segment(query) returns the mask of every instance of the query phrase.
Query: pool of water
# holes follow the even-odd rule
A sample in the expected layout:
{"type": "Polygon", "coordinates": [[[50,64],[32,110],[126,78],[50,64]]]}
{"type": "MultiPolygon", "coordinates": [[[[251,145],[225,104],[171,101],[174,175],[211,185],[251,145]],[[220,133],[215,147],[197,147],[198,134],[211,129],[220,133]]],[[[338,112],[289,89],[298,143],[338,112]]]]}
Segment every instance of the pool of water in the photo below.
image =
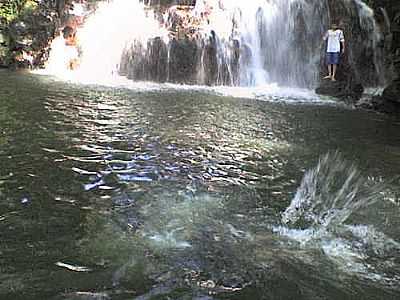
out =
{"type": "Polygon", "coordinates": [[[273,91],[236,94],[230,90],[161,85],[137,84],[133,87],[102,86],[59,81],[47,76],[0,71],[0,299],[294,299],[400,299],[400,222],[399,217],[400,119],[352,109],[301,91],[285,90],[275,86],[273,91]]]}

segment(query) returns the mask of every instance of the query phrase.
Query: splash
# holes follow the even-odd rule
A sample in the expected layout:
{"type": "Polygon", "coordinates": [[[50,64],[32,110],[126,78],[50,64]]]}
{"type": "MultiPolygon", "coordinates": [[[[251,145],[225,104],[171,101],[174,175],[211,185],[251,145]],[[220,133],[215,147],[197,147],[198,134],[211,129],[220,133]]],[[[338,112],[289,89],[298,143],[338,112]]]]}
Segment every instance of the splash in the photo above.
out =
{"type": "Polygon", "coordinates": [[[321,158],[316,168],[312,169],[306,173],[298,190],[291,204],[285,211],[282,218],[283,222],[287,224],[296,224],[302,227],[321,227],[328,228],[343,225],[350,215],[362,208],[366,208],[382,198],[382,194],[384,187],[379,183],[371,185],[362,175],[355,165],[345,160],[339,152],[329,153],[321,158]]]}
{"type": "Polygon", "coordinates": [[[388,185],[382,183],[371,182],[363,176],[358,168],[352,163],[344,159],[338,151],[327,154],[320,159],[317,166],[306,173],[296,194],[290,205],[282,215],[282,222],[286,225],[274,228],[275,232],[292,240],[297,241],[302,248],[322,250],[325,255],[332,261],[336,263],[339,268],[348,273],[355,273],[370,280],[376,281],[394,286],[398,284],[399,279],[396,275],[396,266],[385,263],[386,259],[397,257],[400,252],[400,243],[378,230],[372,225],[352,224],[351,216],[362,211],[376,203],[384,200],[388,185]]]}

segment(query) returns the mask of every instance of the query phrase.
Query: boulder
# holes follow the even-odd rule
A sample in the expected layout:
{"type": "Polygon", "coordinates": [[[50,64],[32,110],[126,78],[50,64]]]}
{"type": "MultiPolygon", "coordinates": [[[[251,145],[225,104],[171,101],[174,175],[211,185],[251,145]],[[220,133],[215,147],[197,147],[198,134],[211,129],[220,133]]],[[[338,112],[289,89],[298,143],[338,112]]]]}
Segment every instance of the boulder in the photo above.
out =
{"type": "Polygon", "coordinates": [[[316,93],[322,95],[331,96],[350,103],[354,103],[361,98],[364,90],[361,84],[349,81],[336,81],[334,82],[330,80],[326,80],[321,82],[318,88],[316,89],[316,93]]]}
{"type": "Polygon", "coordinates": [[[178,40],[173,39],[170,43],[169,60],[169,81],[179,83],[192,84],[196,82],[197,71],[197,67],[199,59],[198,50],[198,46],[196,42],[188,39],[178,40]]]}
{"type": "Polygon", "coordinates": [[[164,42],[160,37],[153,38],[148,41],[146,57],[147,67],[147,80],[153,80],[157,82],[163,82],[167,81],[168,75],[168,51],[167,46],[164,42]]]}
{"type": "Polygon", "coordinates": [[[214,33],[205,44],[203,50],[202,56],[204,72],[205,77],[204,80],[206,85],[212,85],[216,83],[218,78],[218,70],[217,51],[217,47],[216,42],[215,33],[214,33]]]}
{"type": "Polygon", "coordinates": [[[387,86],[384,90],[382,97],[385,101],[390,102],[394,104],[396,104],[400,106],[400,79],[396,79],[398,80],[394,80],[388,87],[387,86]]]}
{"type": "Polygon", "coordinates": [[[385,100],[382,96],[372,96],[372,97],[364,99],[356,104],[356,107],[363,108],[363,109],[372,110],[388,114],[396,115],[400,115],[400,104],[395,102],[385,100]]]}
{"type": "MultiPolygon", "coordinates": [[[[350,61],[349,55],[346,54],[341,56],[341,61],[337,69],[336,77],[337,81],[332,81],[328,79],[322,80],[316,90],[317,94],[330,96],[335,97],[339,99],[353,104],[360,99],[363,93],[364,89],[358,78],[354,65],[350,61]]],[[[327,71],[325,65],[320,74],[321,78],[325,76],[327,71]]]]}

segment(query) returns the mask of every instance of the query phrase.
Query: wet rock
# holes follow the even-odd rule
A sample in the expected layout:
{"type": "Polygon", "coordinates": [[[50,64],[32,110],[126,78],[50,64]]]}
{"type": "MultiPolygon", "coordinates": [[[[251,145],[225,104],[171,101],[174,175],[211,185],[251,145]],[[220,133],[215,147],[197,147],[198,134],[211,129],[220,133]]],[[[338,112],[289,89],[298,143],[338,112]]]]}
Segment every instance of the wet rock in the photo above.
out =
{"type": "Polygon", "coordinates": [[[170,44],[169,77],[169,81],[173,82],[180,83],[192,84],[196,82],[197,71],[198,61],[198,47],[196,42],[188,39],[180,40],[173,39],[170,44]]]}
{"type": "Polygon", "coordinates": [[[382,96],[375,96],[360,103],[358,106],[362,108],[375,110],[381,112],[392,114],[400,115],[400,78],[392,82],[383,92],[382,96]]]}
{"type": "Polygon", "coordinates": [[[143,80],[146,78],[145,67],[145,49],[141,43],[135,41],[133,45],[127,50],[125,52],[121,61],[120,74],[127,76],[127,78],[134,80],[143,80]]]}
{"type": "Polygon", "coordinates": [[[326,80],[321,82],[320,86],[316,89],[316,93],[322,95],[331,96],[345,101],[351,103],[353,103],[361,98],[364,89],[361,84],[356,84],[346,81],[336,81],[334,82],[330,80],[326,80]]]}
{"type": "Polygon", "coordinates": [[[388,102],[399,105],[400,107],[400,79],[396,79],[398,80],[394,80],[388,87],[386,87],[382,95],[382,98],[388,102]]]}
{"type": "Polygon", "coordinates": [[[363,109],[372,110],[388,114],[400,115],[400,106],[398,103],[385,100],[382,96],[374,96],[369,98],[363,99],[356,104],[356,107],[358,107],[363,109]]]}
{"type": "Polygon", "coordinates": [[[149,76],[148,80],[153,80],[159,82],[163,82],[167,81],[168,75],[168,50],[166,45],[160,37],[156,37],[156,38],[149,40],[148,45],[147,60],[149,76]]]}
{"type": "Polygon", "coordinates": [[[207,43],[205,44],[203,52],[203,63],[205,78],[205,84],[210,85],[211,85],[217,81],[218,70],[217,53],[217,49],[215,33],[209,38],[209,39],[207,43]]]}
{"type": "MultiPolygon", "coordinates": [[[[399,94],[400,88],[400,80],[395,78],[400,78],[400,4],[398,1],[388,0],[371,0],[367,3],[374,11],[375,18],[382,34],[382,44],[377,46],[384,48],[384,57],[386,78],[388,82],[382,96],[374,96],[357,103],[357,106],[362,108],[369,109],[392,114],[400,114],[400,98],[399,94]]],[[[368,60],[364,58],[363,63],[368,60]]]]}

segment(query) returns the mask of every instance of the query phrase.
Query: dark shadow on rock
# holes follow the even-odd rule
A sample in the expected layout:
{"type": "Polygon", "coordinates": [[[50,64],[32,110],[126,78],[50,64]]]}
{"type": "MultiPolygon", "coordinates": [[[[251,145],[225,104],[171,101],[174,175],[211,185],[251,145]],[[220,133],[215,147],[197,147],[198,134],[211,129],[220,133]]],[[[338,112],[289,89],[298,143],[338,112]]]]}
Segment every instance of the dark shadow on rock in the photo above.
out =
{"type": "Polygon", "coordinates": [[[400,78],[392,82],[388,87],[387,86],[381,96],[374,96],[361,102],[356,106],[366,109],[378,111],[383,113],[396,115],[400,116],[400,78]]]}
{"type": "MultiPolygon", "coordinates": [[[[322,80],[319,85],[316,89],[316,93],[321,95],[325,95],[335,97],[348,103],[353,104],[360,99],[364,91],[364,89],[362,85],[357,78],[356,73],[347,55],[342,55],[340,64],[338,67],[336,77],[337,81],[332,81],[328,79],[322,80]]],[[[327,70],[320,74],[321,78],[326,75],[327,70]]]]}
{"type": "Polygon", "coordinates": [[[198,47],[196,42],[188,39],[176,40],[175,39],[170,42],[169,65],[169,82],[179,83],[192,84],[196,83],[197,70],[198,60],[198,47]]]}
{"type": "Polygon", "coordinates": [[[350,82],[342,81],[337,81],[333,82],[333,81],[328,80],[326,81],[322,81],[318,88],[316,89],[316,93],[320,95],[332,96],[339,99],[349,103],[354,103],[361,98],[364,89],[361,84],[355,84],[350,82]]]}

